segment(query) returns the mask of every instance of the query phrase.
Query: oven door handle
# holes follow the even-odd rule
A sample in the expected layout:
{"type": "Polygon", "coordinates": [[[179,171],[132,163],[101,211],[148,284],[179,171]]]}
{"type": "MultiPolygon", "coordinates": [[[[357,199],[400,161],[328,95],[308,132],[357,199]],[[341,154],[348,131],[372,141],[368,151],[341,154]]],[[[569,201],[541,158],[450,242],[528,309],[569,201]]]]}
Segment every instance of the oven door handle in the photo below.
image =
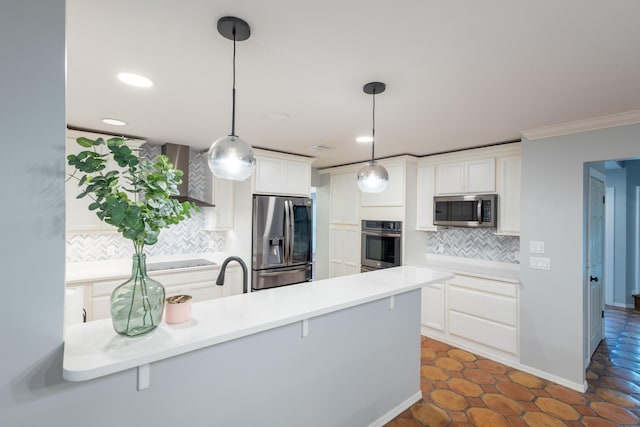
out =
{"type": "Polygon", "coordinates": [[[371,236],[389,237],[396,238],[400,238],[402,234],[396,233],[384,233],[376,232],[362,231],[362,235],[371,236]]]}

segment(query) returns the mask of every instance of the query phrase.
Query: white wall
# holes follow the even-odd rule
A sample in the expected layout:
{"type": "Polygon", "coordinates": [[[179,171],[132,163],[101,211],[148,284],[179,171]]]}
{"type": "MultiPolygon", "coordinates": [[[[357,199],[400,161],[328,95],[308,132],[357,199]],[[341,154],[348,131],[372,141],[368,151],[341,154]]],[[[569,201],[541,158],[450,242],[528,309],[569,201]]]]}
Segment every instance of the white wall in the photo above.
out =
{"type": "Polygon", "coordinates": [[[522,262],[520,319],[521,325],[521,363],[578,384],[584,384],[584,353],[586,346],[586,305],[585,278],[586,252],[584,246],[586,231],[584,215],[586,203],[584,174],[585,162],[640,156],[640,124],[528,141],[525,137],[522,142],[522,177],[521,258],[522,262]],[[533,240],[545,241],[545,256],[551,258],[552,271],[533,270],[528,268],[529,244],[533,240]]]}

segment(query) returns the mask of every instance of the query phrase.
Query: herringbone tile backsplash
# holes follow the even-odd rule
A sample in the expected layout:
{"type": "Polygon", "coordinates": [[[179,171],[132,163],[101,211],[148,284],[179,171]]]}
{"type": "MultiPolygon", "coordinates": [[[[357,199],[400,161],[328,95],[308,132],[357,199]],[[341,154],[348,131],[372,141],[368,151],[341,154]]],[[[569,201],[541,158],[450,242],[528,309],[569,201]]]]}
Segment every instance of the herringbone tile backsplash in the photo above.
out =
{"type": "Polygon", "coordinates": [[[519,250],[520,240],[519,236],[504,236],[495,234],[495,229],[485,228],[470,228],[452,227],[447,229],[431,232],[427,232],[427,253],[492,261],[510,263],[520,263],[517,254],[519,250]]]}
{"type": "MultiPolygon", "coordinates": [[[[203,230],[204,224],[204,213],[193,212],[191,217],[178,224],[162,230],[157,244],[145,247],[145,252],[150,256],[157,256],[222,251],[225,244],[225,233],[203,230]]],[[[81,262],[96,261],[131,257],[133,253],[133,245],[130,240],[124,238],[117,232],[105,233],[75,233],[67,235],[66,244],[66,262],[81,262]]],[[[203,200],[205,187],[206,161],[205,157],[191,151],[190,158],[189,196],[203,200]]],[[[140,155],[141,159],[152,159],[161,153],[161,147],[145,144],[141,148],[140,155]]]]}

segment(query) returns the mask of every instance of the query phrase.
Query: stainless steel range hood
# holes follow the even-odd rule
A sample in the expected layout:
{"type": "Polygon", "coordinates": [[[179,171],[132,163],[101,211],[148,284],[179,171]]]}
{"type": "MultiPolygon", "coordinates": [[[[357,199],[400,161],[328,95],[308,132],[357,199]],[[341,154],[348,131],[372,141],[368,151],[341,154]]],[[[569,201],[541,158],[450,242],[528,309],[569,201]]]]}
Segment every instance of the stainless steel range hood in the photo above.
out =
{"type": "Polygon", "coordinates": [[[162,154],[167,156],[176,169],[179,169],[183,171],[182,184],[178,186],[179,195],[171,197],[175,198],[181,202],[192,202],[198,206],[203,207],[215,207],[215,205],[196,199],[189,197],[188,193],[189,183],[189,146],[176,144],[167,143],[162,146],[162,154]]]}

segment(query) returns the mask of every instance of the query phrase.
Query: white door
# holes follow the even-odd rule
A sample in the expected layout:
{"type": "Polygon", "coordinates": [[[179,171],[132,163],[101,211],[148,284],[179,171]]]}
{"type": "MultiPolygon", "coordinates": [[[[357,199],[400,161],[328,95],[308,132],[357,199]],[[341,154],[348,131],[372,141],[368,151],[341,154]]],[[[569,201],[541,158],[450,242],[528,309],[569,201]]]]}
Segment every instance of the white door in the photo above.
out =
{"type": "Polygon", "coordinates": [[[589,307],[588,311],[589,339],[589,356],[591,356],[604,336],[603,320],[604,312],[603,260],[604,234],[604,215],[605,191],[604,176],[596,171],[590,169],[589,186],[588,223],[588,234],[587,238],[588,250],[588,267],[587,271],[589,307]]]}

